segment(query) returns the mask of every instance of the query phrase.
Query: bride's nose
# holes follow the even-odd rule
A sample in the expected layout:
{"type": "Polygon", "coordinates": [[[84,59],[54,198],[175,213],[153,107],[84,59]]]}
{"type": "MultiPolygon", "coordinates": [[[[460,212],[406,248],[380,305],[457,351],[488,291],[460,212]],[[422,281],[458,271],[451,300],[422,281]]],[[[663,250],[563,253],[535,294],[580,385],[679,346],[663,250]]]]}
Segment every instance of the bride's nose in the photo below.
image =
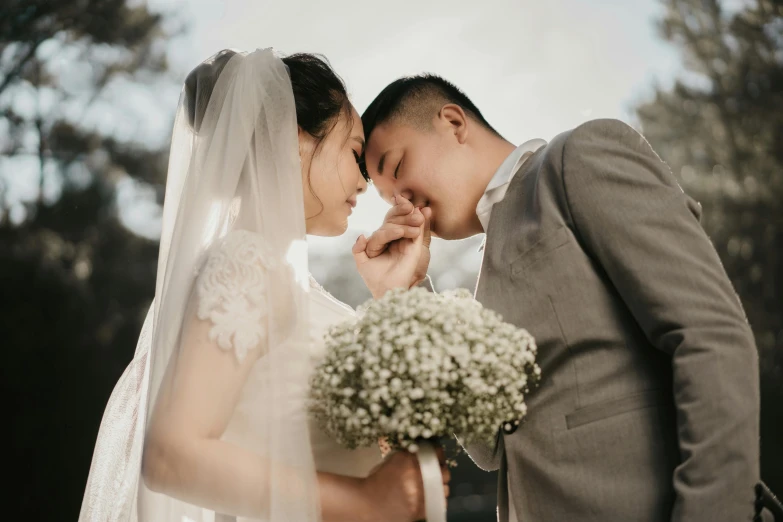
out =
{"type": "Polygon", "coordinates": [[[414,194],[413,194],[412,190],[406,189],[399,193],[400,195],[409,201],[413,201],[414,194]]]}
{"type": "Polygon", "coordinates": [[[360,177],[359,183],[357,189],[358,194],[362,194],[366,192],[367,191],[368,183],[364,178],[364,176],[360,177]]]}

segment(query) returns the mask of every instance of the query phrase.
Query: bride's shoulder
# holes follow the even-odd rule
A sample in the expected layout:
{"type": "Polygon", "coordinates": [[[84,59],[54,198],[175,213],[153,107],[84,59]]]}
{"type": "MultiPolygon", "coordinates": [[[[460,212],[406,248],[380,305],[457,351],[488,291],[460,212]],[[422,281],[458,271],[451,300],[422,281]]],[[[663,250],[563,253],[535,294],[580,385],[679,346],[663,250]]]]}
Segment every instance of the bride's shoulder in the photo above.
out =
{"type": "Polygon", "coordinates": [[[234,349],[240,362],[248,351],[254,348],[265,335],[264,320],[267,314],[266,294],[267,286],[267,272],[274,267],[274,260],[264,239],[260,234],[244,230],[234,230],[216,242],[208,251],[204,262],[196,278],[195,289],[197,300],[197,316],[203,320],[210,320],[213,324],[209,335],[224,349],[234,349]]]}
{"type": "Polygon", "coordinates": [[[202,266],[198,274],[196,288],[200,295],[217,287],[224,292],[241,293],[246,293],[249,287],[255,287],[264,283],[263,277],[269,269],[274,268],[274,259],[266,242],[260,234],[245,230],[234,230],[216,242],[207,252],[202,266]]]}
{"type": "Polygon", "coordinates": [[[271,255],[267,242],[261,234],[246,230],[238,229],[231,231],[213,245],[208,252],[207,257],[208,260],[214,257],[229,256],[239,257],[239,261],[251,262],[256,261],[264,261],[271,264],[271,255]]]}
{"type": "Polygon", "coordinates": [[[251,271],[266,270],[274,268],[275,262],[267,243],[261,234],[245,230],[233,230],[212,245],[206,253],[205,259],[199,274],[199,279],[227,271],[226,276],[239,277],[246,275],[245,268],[251,271]]]}

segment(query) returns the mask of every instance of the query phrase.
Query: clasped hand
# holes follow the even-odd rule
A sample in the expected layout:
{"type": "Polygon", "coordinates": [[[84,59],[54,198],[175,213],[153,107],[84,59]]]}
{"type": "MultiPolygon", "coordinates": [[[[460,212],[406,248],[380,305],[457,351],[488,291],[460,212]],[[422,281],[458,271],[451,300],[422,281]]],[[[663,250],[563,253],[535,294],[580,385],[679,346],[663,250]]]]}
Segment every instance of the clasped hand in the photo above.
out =
{"type": "Polygon", "coordinates": [[[425,279],[430,259],[430,252],[429,248],[431,240],[430,227],[431,210],[426,207],[421,209],[414,207],[412,203],[403,197],[398,195],[393,206],[386,215],[383,225],[368,238],[362,234],[357,240],[352,250],[357,269],[374,298],[380,298],[389,290],[396,288],[408,289],[420,283],[425,279]]]}

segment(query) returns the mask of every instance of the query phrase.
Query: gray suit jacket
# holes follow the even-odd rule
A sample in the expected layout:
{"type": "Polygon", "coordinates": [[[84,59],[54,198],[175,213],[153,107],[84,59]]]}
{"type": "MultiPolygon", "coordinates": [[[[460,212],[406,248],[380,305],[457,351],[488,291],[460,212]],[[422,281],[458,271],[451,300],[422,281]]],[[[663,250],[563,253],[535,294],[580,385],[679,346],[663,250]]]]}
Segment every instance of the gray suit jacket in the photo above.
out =
{"type": "Polygon", "coordinates": [[[640,134],[617,120],[594,120],[557,137],[521,165],[504,199],[492,211],[476,298],[512,323],[527,329],[537,339],[542,385],[528,397],[529,417],[513,435],[499,435],[495,446],[469,446],[470,457],[483,469],[499,471],[499,520],[506,522],[511,511],[519,521],[749,521],[753,512],[754,486],[759,479],[759,394],[757,350],[743,309],[712,245],[699,223],[700,207],[682,191],[669,169],[640,134]]]}

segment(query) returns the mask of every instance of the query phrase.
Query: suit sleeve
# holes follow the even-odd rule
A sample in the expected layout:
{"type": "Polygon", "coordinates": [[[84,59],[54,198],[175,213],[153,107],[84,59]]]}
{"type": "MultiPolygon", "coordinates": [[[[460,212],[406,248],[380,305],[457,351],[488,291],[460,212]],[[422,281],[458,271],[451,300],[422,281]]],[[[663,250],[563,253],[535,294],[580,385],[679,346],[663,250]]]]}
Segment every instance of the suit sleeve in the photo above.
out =
{"type": "Polygon", "coordinates": [[[673,383],[681,461],[672,478],[676,497],[672,521],[748,520],[752,511],[754,485],[759,479],[759,401],[758,358],[753,336],[739,300],[710,241],[699,222],[701,208],[682,191],[666,164],[659,158],[641,135],[618,120],[594,120],[574,130],[564,145],[562,179],[568,211],[577,235],[588,254],[601,266],[653,346],[672,356],[673,383]]]}

